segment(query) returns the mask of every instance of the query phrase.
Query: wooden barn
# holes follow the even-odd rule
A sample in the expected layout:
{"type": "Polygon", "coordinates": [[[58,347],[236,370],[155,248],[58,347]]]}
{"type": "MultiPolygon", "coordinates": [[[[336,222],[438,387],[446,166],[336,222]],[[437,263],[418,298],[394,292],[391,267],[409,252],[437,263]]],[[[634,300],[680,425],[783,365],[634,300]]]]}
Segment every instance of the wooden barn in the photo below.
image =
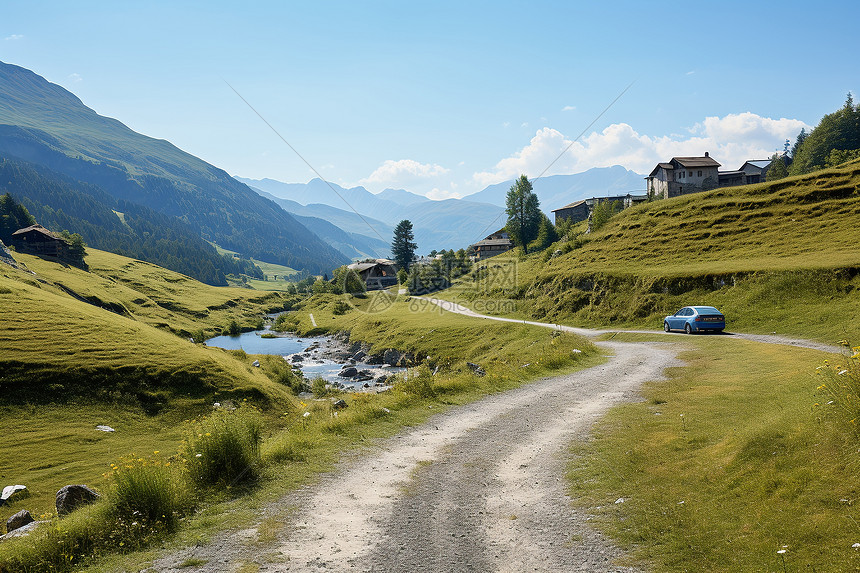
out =
{"type": "Polygon", "coordinates": [[[348,265],[348,269],[357,272],[365,284],[368,290],[378,290],[387,288],[396,285],[398,282],[396,265],[394,261],[387,259],[377,259],[374,261],[368,261],[355,263],[348,265]]]}
{"type": "Polygon", "coordinates": [[[477,261],[486,259],[508,251],[513,248],[513,243],[510,238],[508,232],[503,228],[474,244],[470,248],[474,253],[474,259],[477,261]]]}
{"type": "Polygon", "coordinates": [[[69,253],[69,247],[65,240],[38,224],[15,231],[12,235],[12,243],[19,252],[33,254],[39,256],[55,258],[66,258],[69,253]]]}

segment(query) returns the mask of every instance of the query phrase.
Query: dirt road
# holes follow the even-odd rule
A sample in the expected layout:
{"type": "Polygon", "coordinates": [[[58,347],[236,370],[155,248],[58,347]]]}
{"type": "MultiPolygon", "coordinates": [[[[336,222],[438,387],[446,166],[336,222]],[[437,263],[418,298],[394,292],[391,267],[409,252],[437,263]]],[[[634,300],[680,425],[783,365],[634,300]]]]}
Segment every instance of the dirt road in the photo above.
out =
{"type": "MultiPolygon", "coordinates": [[[[207,562],[194,571],[230,571],[245,563],[254,563],[262,571],[488,572],[633,571],[612,564],[620,552],[589,525],[587,515],[573,509],[566,493],[564,476],[570,441],[587,437],[590,426],[612,405],[635,398],[642,382],[661,378],[666,367],[678,364],[669,338],[666,343],[598,342],[611,356],[604,364],[573,374],[549,378],[439,414],[423,425],[375,445],[376,450],[354,458],[318,484],[297,493],[266,509],[266,516],[287,521],[277,543],[263,550],[251,541],[258,536],[255,530],[223,535],[210,545],[191,548],[158,561],[153,570],[178,572],[177,566],[190,556],[207,562]]],[[[489,318],[444,301],[433,301],[449,310],[481,318],[489,318]]],[[[593,336],[600,332],[540,323],[528,323],[593,336]]],[[[791,343],[777,338],[763,342],[791,343]]]]}

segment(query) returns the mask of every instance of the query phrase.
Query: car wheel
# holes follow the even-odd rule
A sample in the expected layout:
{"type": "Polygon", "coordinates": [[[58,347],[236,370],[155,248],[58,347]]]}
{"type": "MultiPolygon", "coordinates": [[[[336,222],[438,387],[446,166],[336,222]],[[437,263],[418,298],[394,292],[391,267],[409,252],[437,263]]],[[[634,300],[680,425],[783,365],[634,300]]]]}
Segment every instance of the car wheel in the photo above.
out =
{"type": "Polygon", "coordinates": [[[669,322],[664,322],[663,328],[664,330],[664,332],[670,332],[670,327],[668,323],[669,322]]]}
{"type": "Polygon", "coordinates": [[[688,323],[686,323],[684,329],[685,333],[689,335],[690,334],[692,334],[692,330],[690,324],[688,323]]]}
{"type": "Polygon", "coordinates": [[[723,333],[723,329],[717,329],[714,331],[718,334],[722,334],[723,333]]]}

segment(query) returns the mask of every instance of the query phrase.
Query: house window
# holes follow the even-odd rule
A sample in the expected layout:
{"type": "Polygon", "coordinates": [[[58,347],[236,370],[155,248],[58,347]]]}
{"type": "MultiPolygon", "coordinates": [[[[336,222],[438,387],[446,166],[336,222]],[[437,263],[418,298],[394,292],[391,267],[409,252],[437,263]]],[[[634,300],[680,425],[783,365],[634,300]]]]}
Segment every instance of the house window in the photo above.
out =
{"type": "Polygon", "coordinates": [[[698,172],[698,177],[702,177],[702,172],[700,169],[698,172]]]}

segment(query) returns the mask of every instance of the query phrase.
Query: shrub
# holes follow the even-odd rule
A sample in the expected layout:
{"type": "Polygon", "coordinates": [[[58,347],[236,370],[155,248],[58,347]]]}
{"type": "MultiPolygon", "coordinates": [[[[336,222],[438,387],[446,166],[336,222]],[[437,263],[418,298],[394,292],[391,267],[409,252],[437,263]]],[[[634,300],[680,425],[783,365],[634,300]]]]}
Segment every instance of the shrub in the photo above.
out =
{"type": "Polygon", "coordinates": [[[403,375],[395,384],[395,388],[407,394],[422,398],[431,398],[435,396],[436,392],[433,386],[433,377],[428,367],[421,365],[411,373],[407,370],[403,375]]]}
{"type": "Polygon", "coordinates": [[[338,300],[333,307],[332,313],[335,315],[342,315],[349,311],[352,307],[348,303],[343,300],[338,300]]]}
{"type": "Polygon", "coordinates": [[[117,520],[125,520],[131,524],[156,531],[164,529],[172,532],[181,514],[188,505],[176,478],[169,466],[170,462],[163,462],[157,459],[136,458],[133,456],[113,465],[110,476],[113,483],[108,495],[109,510],[117,520]]]}
{"type": "Polygon", "coordinates": [[[254,480],[259,474],[259,450],[262,437],[262,424],[259,414],[247,405],[233,411],[218,411],[199,423],[195,431],[187,440],[185,452],[189,479],[192,484],[209,486],[218,485],[234,485],[240,482],[254,480]]]}
{"type": "Polygon", "coordinates": [[[330,392],[326,382],[322,377],[317,377],[313,379],[311,386],[311,390],[315,398],[321,398],[327,396],[330,392]]]}

